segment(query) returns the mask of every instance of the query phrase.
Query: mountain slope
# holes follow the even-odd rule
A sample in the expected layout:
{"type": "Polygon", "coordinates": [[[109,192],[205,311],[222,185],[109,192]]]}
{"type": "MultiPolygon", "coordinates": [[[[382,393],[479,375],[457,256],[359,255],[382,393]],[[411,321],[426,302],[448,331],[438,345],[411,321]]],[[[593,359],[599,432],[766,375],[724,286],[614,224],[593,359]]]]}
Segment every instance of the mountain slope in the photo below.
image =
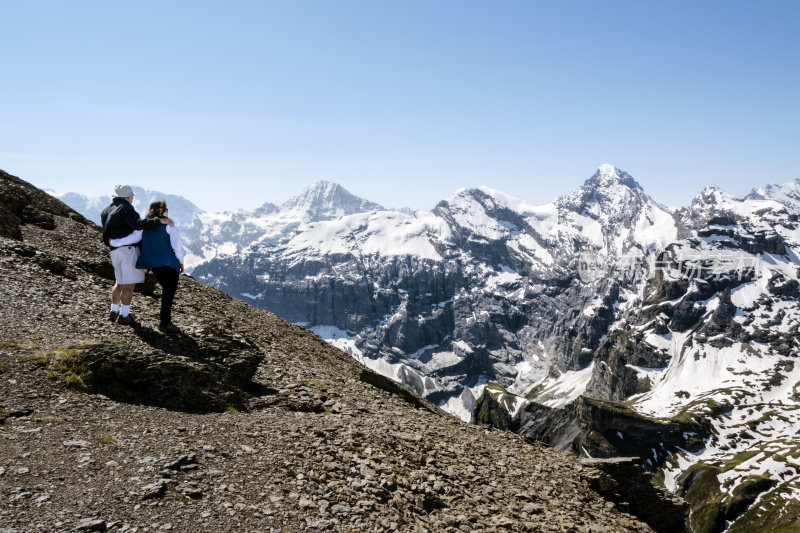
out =
{"type": "Polygon", "coordinates": [[[135,296],[134,307],[143,325],[133,329],[106,322],[111,269],[97,227],[59,202],[21,180],[0,172],[0,325],[0,488],[5,504],[0,511],[2,525],[18,531],[117,530],[231,531],[235,530],[416,531],[602,529],[637,532],[650,530],[586,488],[585,481],[601,474],[520,437],[465,425],[366,369],[346,355],[306,331],[183,276],[176,301],[175,319],[185,334],[167,338],[154,330],[158,301],[151,283],[135,296]]]}

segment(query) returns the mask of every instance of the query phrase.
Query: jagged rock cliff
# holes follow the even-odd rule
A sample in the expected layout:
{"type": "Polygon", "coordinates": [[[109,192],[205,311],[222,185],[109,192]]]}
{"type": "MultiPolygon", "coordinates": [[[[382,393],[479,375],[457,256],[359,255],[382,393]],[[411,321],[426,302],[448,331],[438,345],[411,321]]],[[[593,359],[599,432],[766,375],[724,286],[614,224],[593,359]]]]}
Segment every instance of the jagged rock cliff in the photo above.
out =
{"type": "Polygon", "coordinates": [[[184,276],[180,281],[174,319],[185,333],[167,338],[154,330],[158,312],[158,289],[148,284],[134,298],[134,311],[142,321],[137,329],[111,324],[106,319],[110,286],[110,266],[96,226],[21,180],[0,172],[0,419],[0,493],[5,503],[0,510],[0,524],[8,531],[198,531],[650,531],[647,526],[619,510],[587,485],[600,476],[596,469],[509,433],[466,425],[365,367],[305,330],[184,276]]]}

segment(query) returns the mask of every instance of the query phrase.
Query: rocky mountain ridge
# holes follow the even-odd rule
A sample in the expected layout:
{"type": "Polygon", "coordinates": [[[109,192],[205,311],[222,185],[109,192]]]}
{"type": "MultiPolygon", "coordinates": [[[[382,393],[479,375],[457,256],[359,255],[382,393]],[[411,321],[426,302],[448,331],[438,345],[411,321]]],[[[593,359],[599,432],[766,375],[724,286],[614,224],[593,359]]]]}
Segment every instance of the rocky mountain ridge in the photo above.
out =
{"type": "Polygon", "coordinates": [[[400,531],[566,531],[575,532],[648,531],[652,529],[619,509],[633,510],[631,501],[606,501],[597,491],[622,491],[608,474],[513,434],[479,428],[458,421],[302,329],[186,277],[181,278],[174,318],[184,333],[166,337],[155,330],[159,292],[150,279],[135,296],[134,308],[141,325],[132,329],[107,322],[108,296],[112,282],[110,265],[96,226],[58,201],[18,179],[0,171],[0,330],[0,491],[6,503],[0,510],[4,531],[400,531]]]}

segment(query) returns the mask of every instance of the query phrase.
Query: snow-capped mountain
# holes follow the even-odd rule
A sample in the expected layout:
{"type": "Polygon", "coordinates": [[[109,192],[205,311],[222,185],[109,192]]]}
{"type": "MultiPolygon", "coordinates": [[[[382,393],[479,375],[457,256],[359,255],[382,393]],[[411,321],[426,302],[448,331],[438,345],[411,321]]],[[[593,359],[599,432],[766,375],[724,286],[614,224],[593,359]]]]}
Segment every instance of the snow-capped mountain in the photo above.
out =
{"type": "Polygon", "coordinates": [[[303,222],[312,222],[337,219],[352,214],[385,209],[379,205],[355,196],[338,184],[326,181],[318,181],[306,189],[299,195],[284,203],[280,208],[281,218],[294,219],[303,222]]]}
{"type": "Polygon", "coordinates": [[[349,351],[367,365],[390,376],[467,420],[486,383],[496,381],[521,395],[555,373],[583,371],[615,315],[607,310],[632,296],[639,280],[601,279],[586,285],[576,275],[576,263],[582,253],[591,253],[608,260],[628,253],[646,257],[676,238],[677,228],[670,212],[647,196],[631,176],[606,164],[578,190],[547,205],[534,206],[487,188],[461,190],[431,210],[410,214],[381,210],[357,213],[337,219],[299,223],[292,233],[279,240],[260,240],[240,254],[210,260],[195,269],[195,277],[304,325],[349,351]]]}
{"type": "MultiPolygon", "coordinates": [[[[151,201],[166,200],[171,216],[180,230],[186,251],[186,266],[189,273],[197,265],[218,256],[239,254],[254,243],[274,243],[294,231],[300,224],[335,219],[358,212],[384,209],[379,205],[356,197],[337,184],[325,181],[319,181],[306,188],[302,193],[279,206],[268,202],[254,210],[239,210],[232,212],[208,212],[202,210],[183,197],[134,187],[134,206],[140,213],[145,214],[151,201]]],[[[99,225],[101,212],[111,201],[111,196],[91,197],[74,193],[53,194],[68,205],[99,225]]]]}
{"type": "MultiPolygon", "coordinates": [[[[162,193],[158,191],[153,191],[133,186],[134,200],[133,205],[137,211],[143,214],[147,212],[150,203],[160,200],[166,201],[172,218],[176,221],[176,225],[187,227],[193,219],[203,211],[184,197],[177,195],[162,193]]],[[[80,213],[88,219],[99,225],[101,211],[112,202],[112,196],[91,197],[73,192],[61,193],[50,193],[80,213]]]]}
{"type": "Polygon", "coordinates": [[[744,198],[737,198],[713,186],[703,190],[689,207],[674,213],[682,239],[670,243],[645,268],[648,272],[636,305],[620,312],[600,346],[594,350],[584,396],[565,404],[551,393],[576,386],[564,378],[537,390],[536,404],[495,386],[481,399],[478,420],[542,439],[558,447],[594,456],[641,455],[669,489],[680,494],[693,506],[690,522],[693,531],[772,531],[797,520],[800,489],[800,368],[795,362],[800,354],[798,287],[800,283],[800,212],[794,198],[797,182],[757,190],[744,198]],[[601,402],[590,398],[609,399],[624,403],[601,402]]]}
{"type": "Polygon", "coordinates": [[[336,220],[352,214],[375,210],[384,210],[380,205],[356,197],[337,184],[325,181],[318,181],[307,188],[299,195],[278,206],[268,203],[253,211],[242,210],[232,213],[204,213],[196,218],[190,237],[190,244],[187,248],[190,252],[189,264],[193,267],[219,256],[229,256],[243,253],[253,246],[268,246],[276,243],[288,235],[292,234],[301,224],[308,224],[321,221],[336,220]]]}
{"type": "Polygon", "coordinates": [[[649,349],[661,351],[668,362],[662,370],[635,368],[636,372],[650,382],[649,390],[627,398],[633,408],[644,415],[667,418],[690,412],[708,419],[712,428],[704,447],[694,453],[678,451],[664,461],[665,485],[686,495],[698,512],[692,522],[700,529],[712,522],[733,523],[764,531],[773,531],[800,497],[800,368],[796,363],[800,353],[798,292],[800,268],[800,212],[796,201],[797,181],[782,187],[771,186],[740,200],[724,194],[716,195],[712,218],[689,238],[669,245],[662,257],[662,268],[646,287],[644,305],[630,320],[630,328],[649,349]],[[705,484],[719,489],[716,494],[703,498],[697,497],[705,484]],[[709,515],[709,503],[718,504],[718,513],[709,515]]]}
{"type": "Polygon", "coordinates": [[[800,210],[800,179],[795,179],[794,181],[780,185],[771,184],[753,190],[746,198],[754,200],[766,199],[777,201],[795,211],[800,210]]]}

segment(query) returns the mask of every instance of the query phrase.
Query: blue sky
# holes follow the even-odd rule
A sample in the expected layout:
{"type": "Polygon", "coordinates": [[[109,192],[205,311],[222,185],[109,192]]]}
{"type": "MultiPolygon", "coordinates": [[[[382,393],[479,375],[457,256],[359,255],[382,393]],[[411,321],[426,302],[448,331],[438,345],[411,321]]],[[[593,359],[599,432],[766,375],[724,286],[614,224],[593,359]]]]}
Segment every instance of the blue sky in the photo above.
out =
{"type": "Polygon", "coordinates": [[[185,196],[206,210],[252,208],[266,201],[281,202],[317,179],[335,180],[356,194],[388,206],[429,208],[459,188],[486,185],[534,203],[544,203],[577,187],[602,163],[610,162],[631,173],[656,200],[668,205],[686,204],[703,186],[713,182],[737,195],[757,186],[800,178],[800,31],[800,2],[625,2],[383,1],[183,2],[33,1],[0,4],[0,168],[44,188],[105,195],[120,181],[185,196]]]}

